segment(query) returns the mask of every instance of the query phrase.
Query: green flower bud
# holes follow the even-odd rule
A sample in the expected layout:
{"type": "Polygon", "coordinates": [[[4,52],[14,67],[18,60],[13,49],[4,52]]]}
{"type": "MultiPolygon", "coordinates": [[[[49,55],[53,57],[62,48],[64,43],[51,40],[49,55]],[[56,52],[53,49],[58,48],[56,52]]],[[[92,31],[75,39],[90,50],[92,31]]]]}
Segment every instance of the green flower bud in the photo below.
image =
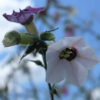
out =
{"type": "Polygon", "coordinates": [[[55,39],[55,36],[51,33],[47,31],[48,32],[43,32],[40,36],[40,37],[42,40],[46,40],[50,41],[55,39]]]}
{"type": "Polygon", "coordinates": [[[15,31],[10,31],[12,32],[8,32],[5,36],[3,40],[3,45],[6,47],[12,46],[20,43],[21,38],[20,37],[19,33],[15,31]]]}
{"type": "Polygon", "coordinates": [[[3,40],[3,44],[6,48],[7,47],[19,44],[24,44],[25,45],[33,43],[34,41],[38,39],[38,36],[34,34],[34,35],[27,34],[23,33],[20,33],[16,31],[12,31],[8,32],[5,36],[3,40]]]}

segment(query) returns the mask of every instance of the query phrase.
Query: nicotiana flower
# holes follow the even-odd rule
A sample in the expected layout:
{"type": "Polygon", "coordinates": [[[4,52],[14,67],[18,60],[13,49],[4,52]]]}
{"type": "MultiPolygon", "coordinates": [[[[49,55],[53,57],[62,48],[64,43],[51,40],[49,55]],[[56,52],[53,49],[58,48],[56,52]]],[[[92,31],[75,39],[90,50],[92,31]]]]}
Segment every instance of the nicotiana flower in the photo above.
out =
{"type": "Polygon", "coordinates": [[[20,12],[17,12],[13,11],[12,15],[7,15],[6,13],[2,15],[9,21],[14,22],[15,22],[25,25],[26,24],[30,24],[32,22],[33,18],[33,14],[37,14],[43,10],[44,8],[43,7],[37,8],[33,8],[29,6],[29,7],[24,8],[26,9],[20,10],[20,12]]]}
{"type": "Polygon", "coordinates": [[[86,78],[88,74],[88,70],[89,70],[99,62],[97,57],[94,52],[93,49],[86,44],[83,38],[79,37],[66,37],[65,39],[55,43],[49,46],[48,49],[46,57],[47,57],[47,62],[48,66],[47,67],[46,78],[47,82],[54,83],[60,82],[61,81],[65,79],[68,83],[72,83],[76,85],[81,86],[86,79],[86,78]]]}
{"type": "Polygon", "coordinates": [[[68,36],[74,36],[75,30],[74,25],[70,25],[70,24],[66,26],[65,29],[65,33],[66,31],[65,35],[68,36]]]}

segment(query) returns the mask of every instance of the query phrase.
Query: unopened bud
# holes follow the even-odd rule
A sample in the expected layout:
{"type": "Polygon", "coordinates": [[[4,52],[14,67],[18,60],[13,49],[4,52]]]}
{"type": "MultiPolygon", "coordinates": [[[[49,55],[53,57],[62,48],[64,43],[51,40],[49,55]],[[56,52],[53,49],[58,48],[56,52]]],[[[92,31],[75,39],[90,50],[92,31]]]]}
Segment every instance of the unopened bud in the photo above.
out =
{"type": "Polygon", "coordinates": [[[34,34],[35,35],[26,34],[28,33],[24,34],[26,33],[22,33],[15,31],[12,31],[8,32],[5,36],[3,40],[3,45],[6,47],[13,46],[19,44],[24,44],[25,45],[33,43],[34,41],[38,39],[38,36],[34,34]]]}
{"type": "Polygon", "coordinates": [[[21,38],[20,37],[19,33],[15,31],[12,31],[8,32],[5,36],[3,40],[3,45],[6,47],[12,46],[20,43],[21,38]]]}
{"type": "Polygon", "coordinates": [[[50,41],[55,39],[55,37],[52,33],[48,32],[43,32],[40,36],[40,37],[42,40],[46,40],[50,41]]]}

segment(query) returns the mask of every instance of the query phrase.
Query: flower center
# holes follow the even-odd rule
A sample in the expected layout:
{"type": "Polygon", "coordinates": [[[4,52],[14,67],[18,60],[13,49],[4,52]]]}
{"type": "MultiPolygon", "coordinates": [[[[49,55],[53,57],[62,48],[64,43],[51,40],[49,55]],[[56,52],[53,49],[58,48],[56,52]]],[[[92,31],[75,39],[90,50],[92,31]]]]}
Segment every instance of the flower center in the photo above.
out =
{"type": "Polygon", "coordinates": [[[64,49],[64,50],[60,52],[59,57],[61,59],[65,59],[69,61],[72,61],[77,55],[77,50],[74,48],[68,48],[64,49]]]}

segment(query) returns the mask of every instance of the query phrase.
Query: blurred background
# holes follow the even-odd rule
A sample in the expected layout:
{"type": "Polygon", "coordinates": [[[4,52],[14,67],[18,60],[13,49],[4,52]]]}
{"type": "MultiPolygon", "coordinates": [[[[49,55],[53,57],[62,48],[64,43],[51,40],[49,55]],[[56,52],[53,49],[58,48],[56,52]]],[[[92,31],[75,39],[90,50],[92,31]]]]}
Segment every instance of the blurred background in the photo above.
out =
{"type": "MultiPolygon", "coordinates": [[[[36,16],[35,15],[34,21],[39,33],[53,29],[54,28],[60,28],[52,33],[54,33],[56,37],[56,41],[68,36],[80,36],[84,38],[88,44],[89,45],[93,48],[100,60],[100,27],[100,0],[0,0],[0,53],[0,100],[50,100],[50,98],[47,84],[45,81],[45,71],[41,66],[37,66],[37,65],[31,62],[26,62],[27,59],[29,59],[27,60],[37,59],[42,60],[42,58],[40,54],[39,54],[35,57],[34,58],[31,54],[24,58],[26,59],[26,60],[23,60],[20,65],[19,62],[20,58],[23,54],[26,46],[19,45],[5,48],[4,47],[2,43],[2,40],[6,32],[13,30],[22,31],[22,32],[26,32],[25,28],[21,25],[16,23],[10,22],[3,18],[2,14],[4,13],[11,14],[13,10],[18,11],[21,9],[25,8],[26,6],[39,7],[46,7],[45,11],[36,16]]],[[[56,95],[54,100],[100,100],[100,63],[99,63],[90,71],[87,79],[83,86],[79,87],[76,86],[71,84],[65,85],[64,81],[60,83],[56,86],[58,93],[57,97],[56,95]]]]}

